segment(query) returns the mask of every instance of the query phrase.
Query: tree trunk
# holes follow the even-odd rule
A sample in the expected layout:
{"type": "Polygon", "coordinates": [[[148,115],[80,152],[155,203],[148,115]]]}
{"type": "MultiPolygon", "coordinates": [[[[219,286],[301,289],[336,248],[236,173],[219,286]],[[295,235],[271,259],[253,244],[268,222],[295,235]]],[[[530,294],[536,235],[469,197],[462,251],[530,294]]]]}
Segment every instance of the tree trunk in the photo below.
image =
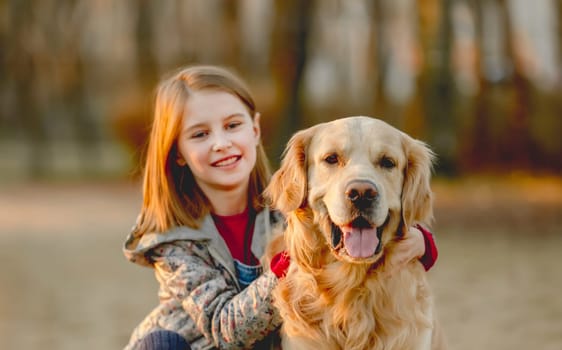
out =
{"type": "Polygon", "coordinates": [[[451,64],[451,10],[452,0],[441,0],[441,18],[438,35],[438,64],[428,67],[428,76],[426,82],[425,113],[429,121],[428,140],[438,155],[439,161],[437,165],[438,171],[445,174],[453,174],[457,171],[454,162],[455,152],[453,143],[454,139],[453,135],[455,130],[453,103],[455,96],[455,88],[452,77],[451,64]]]}
{"type": "Polygon", "coordinates": [[[271,61],[274,78],[278,91],[278,95],[282,104],[278,128],[278,139],[273,143],[276,156],[281,154],[288,139],[293,132],[305,126],[302,114],[301,88],[307,56],[308,40],[311,21],[311,15],[314,1],[304,0],[286,0],[276,2],[277,22],[274,31],[272,59],[271,61]]]}
{"type": "Polygon", "coordinates": [[[521,63],[518,58],[518,54],[512,41],[517,40],[508,5],[506,0],[498,0],[499,7],[504,16],[505,34],[505,49],[507,56],[512,61],[513,73],[511,79],[514,91],[513,104],[513,108],[508,110],[507,121],[507,127],[501,145],[501,158],[509,168],[518,168],[529,169],[532,164],[531,154],[534,147],[533,142],[530,136],[531,125],[530,124],[531,88],[529,80],[523,74],[521,63]]]}
{"type": "Polygon", "coordinates": [[[483,6],[481,0],[470,0],[469,2],[474,17],[475,27],[475,37],[477,50],[476,71],[478,75],[478,91],[474,99],[473,106],[473,120],[466,134],[461,141],[461,155],[459,161],[463,170],[480,171],[493,162],[497,152],[495,148],[489,125],[490,110],[489,105],[490,84],[485,75],[484,66],[485,55],[484,42],[485,30],[483,22],[483,6]]]}

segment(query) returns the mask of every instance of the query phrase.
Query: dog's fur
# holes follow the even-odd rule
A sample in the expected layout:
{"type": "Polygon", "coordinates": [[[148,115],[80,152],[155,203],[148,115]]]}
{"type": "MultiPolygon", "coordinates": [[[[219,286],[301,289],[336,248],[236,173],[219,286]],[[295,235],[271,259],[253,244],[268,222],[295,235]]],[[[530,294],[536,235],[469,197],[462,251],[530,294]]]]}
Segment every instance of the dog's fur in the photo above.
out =
{"type": "Polygon", "coordinates": [[[283,319],[283,349],[343,349],[347,350],[382,349],[442,349],[444,345],[436,331],[432,297],[423,266],[418,261],[412,261],[405,267],[391,273],[383,273],[385,261],[392,253],[394,245],[400,240],[407,228],[416,223],[429,225],[433,215],[430,179],[433,154],[426,145],[380,120],[367,117],[349,117],[322,124],[297,132],[288,143],[280,169],[274,174],[266,193],[273,205],[286,216],[287,224],[283,238],[292,262],[286,276],[282,278],[274,292],[275,303],[283,319]]]}

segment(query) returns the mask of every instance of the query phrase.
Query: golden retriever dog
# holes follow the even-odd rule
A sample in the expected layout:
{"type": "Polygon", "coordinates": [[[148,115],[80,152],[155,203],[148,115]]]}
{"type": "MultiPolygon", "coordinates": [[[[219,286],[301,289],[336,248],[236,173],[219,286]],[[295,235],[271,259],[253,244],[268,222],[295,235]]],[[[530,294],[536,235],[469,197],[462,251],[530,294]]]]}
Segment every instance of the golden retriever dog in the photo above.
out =
{"type": "Polygon", "coordinates": [[[291,262],[287,275],[281,279],[274,292],[275,303],[283,319],[282,344],[284,349],[344,350],[385,349],[440,349],[444,347],[434,316],[432,297],[424,267],[417,261],[412,261],[405,267],[391,273],[384,273],[383,266],[407,228],[417,223],[428,225],[433,215],[430,182],[433,154],[426,145],[378,119],[361,116],[344,118],[320,124],[294,134],[286,148],[280,169],[275,173],[266,191],[272,205],[283,213],[287,220],[283,237],[291,262]]]}

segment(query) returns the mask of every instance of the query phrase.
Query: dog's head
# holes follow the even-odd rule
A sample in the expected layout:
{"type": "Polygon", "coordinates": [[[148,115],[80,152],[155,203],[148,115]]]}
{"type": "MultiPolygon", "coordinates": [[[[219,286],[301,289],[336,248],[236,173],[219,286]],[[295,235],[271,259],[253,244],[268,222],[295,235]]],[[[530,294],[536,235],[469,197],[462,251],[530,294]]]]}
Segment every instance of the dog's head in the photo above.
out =
{"type": "Polygon", "coordinates": [[[321,241],[322,246],[328,246],[337,260],[353,263],[373,263],[382,256],[386,244],[402,233],[403,228],[416,223],[428,223],[432,217],[432,193],[430,187],[430,179],[433,154],[426,145],[380,120],[367,117],[349,117],[317,125],[297,133],[290,140],[285,151],[280,169],[275,173],[266,191],[274,206],[287,216],[289,225],[297,221],[312,221],[305,226],[314,227],[302,240],[308,240],[308,244],[288,244],[292,255],[305,257],[308,253],[296,251],[314,245],[318,249],[318,243],[310,243],[321,241]]]}

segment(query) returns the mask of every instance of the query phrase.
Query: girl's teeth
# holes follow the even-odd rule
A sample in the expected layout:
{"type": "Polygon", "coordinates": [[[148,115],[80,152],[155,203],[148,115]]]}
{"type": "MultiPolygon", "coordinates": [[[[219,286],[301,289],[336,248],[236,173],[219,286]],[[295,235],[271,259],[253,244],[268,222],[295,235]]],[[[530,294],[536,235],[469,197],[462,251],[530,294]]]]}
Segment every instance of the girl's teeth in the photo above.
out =
{"type": "Polygon", "coordinates": [[[237,161],[237,157],[232,157],[223,161],[216,163],[216,166],[226,166],[231,164],[237,161]]]}

